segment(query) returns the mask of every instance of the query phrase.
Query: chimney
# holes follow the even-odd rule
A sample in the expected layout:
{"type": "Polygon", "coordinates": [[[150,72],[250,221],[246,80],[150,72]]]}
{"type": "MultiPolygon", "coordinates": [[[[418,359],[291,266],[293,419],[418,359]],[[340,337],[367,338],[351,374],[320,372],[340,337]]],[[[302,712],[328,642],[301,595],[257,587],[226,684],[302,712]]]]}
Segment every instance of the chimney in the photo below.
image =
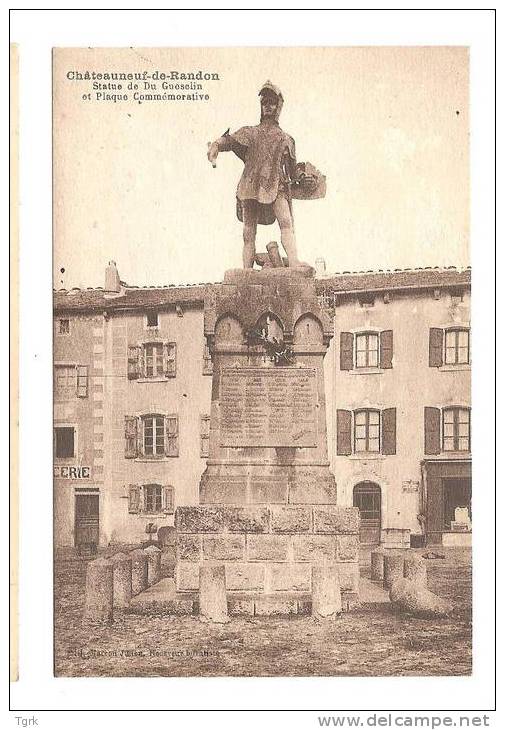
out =
{"type": "Polygon", "coordinates": [[[116,293],[120,293],[121,288],[120,283],[120,279],[116,264],[114,261],[109,261],[108,265],[105,271],[105,286],[104,288],[105,292],[116,293]]]}
{"type": "Polygon", "coordinates": [[[316,258],[315,262],[316,276],[317,278],[321,278],[325,276],[326,274],[326,266],[325,259],[321,257],[320,258],[316,258]]]}

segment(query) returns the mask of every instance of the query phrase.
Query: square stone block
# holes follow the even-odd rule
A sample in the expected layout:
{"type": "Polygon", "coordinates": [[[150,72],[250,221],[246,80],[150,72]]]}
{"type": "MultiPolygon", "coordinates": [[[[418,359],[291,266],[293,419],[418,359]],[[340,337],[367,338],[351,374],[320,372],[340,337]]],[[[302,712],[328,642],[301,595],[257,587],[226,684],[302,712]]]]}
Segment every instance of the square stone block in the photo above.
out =
{"type": "Polygon", "coordinates": [[[246,506],[244,507],[229,507],[225,508],[225,523],[227,528],[232,532],[259,533],[268,532],[269,520],[268,508],[256,506],[246,506]]]}
{"type": "Polygon", "coordinates": [[[319,533],[346,534],[357,534],[359,530],[359,512],[358,508],[352,507],[340,507],[333,505],[328,505],[324,506],[318,506],[313,508],[314,522],[314,532],[319,533]]]}
{"type": "Polygon", "coordinates": [[[176,587],[178,591],[199,591],[199,563],[178,561],[176,568],[176,587]]]}
{"type": "Polygon", "coordinates": [[[309,532],[311,529],[311,509],[307,507],[275,506],[271,508],[271,524],[272,532],[283,533],[298,533],[309,532]]]}
{"type": "Polygon", "coordinates": [[[339,563],[338,566],[340,585],[342,591],[350,591],[358,594],[359,584],[359,564],[355,562],[353,563],[339,563]]]}
{"type": "Polygon", "coordinates": [[[260,534],[252,535],[247,535],[247,560],[262,560],[283,561],[287,559],[289,546],[289,540],[288,536],[268,534],[260,534]]]}
{"type": "Polygon", "coordinates": [[[237,504],[245,501],[246,485],[246,478],[222,477],[213,476],[201,481],[200,492],[200,502],[204,504],[210,503],[215,504],[237,504]]]}
{"type": "Polygon", "coordinates": [[[242,560],[244,557],[245,543],[245,537],[242,535],[205,535],[202,537],[203,557],[207,560],[242,560]]]}
{"type": "Polygon", "coordinates": [[[286,563],[284,564],[278,564],[267,567],[270,579],[269,583],[271,591],[310,591],[311,587],[311,564],[302,564],[286,563]]]}
{"type": "Polygon", "coordinates": [[[328,535],[297,535],[293,536],[293,555],[295,561],[309,561],[313,563],[329,562],[335,561],[335,537],[328,535]]]}
{"type": "Polygon", "coordinates": [[[241,563],[239,564],[230,564],[226,565],[226,587],[228,590],[247,591],[264,591],[264,565],[241,563]]]}
{"type": "Polygon", "coordinates": [[[337,559],[344,561],[349,561],[356,560],[358,556],[359,546],[358,535],[337,535],[337,559]]]}
{"type": "Polygon", "coordinates": [[[191,534],[183,533],[181,534],[177,534],[176,542],[177,550],[177,560],[201,561],[201,536],[191,534]]]}
{"type": "Polygon", "coordinates": [[[218,532],[224,529],[224,508],[215,506],[205,505],[197,506],[178,506],[175,513],[175,526],[178,533],[218,532]]]}

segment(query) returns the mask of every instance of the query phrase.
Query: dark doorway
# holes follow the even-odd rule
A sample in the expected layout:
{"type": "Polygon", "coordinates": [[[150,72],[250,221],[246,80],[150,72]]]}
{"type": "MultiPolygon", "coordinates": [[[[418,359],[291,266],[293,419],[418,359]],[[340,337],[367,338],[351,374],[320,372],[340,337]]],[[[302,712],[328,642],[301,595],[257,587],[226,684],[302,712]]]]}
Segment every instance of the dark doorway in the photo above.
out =
{"type": "Polygon", "coordinates": [[[80,555],[90,555],[96,553],[99,540],[99,494],[75,494],[75,545],[80,555]]]}
{"type": "Polygon", "coordinates": [[[471,526],[471,480],[467,478],[443,478],[443,485],[444,523],[444,529],[452,531],[462,531],[469,530],[471,526]]]}
{"type": "Polygon", "coordinates": [[[380,486],[373,482],[365,481],[355,485],[353,492],[353,506],[358,507],[361,519],[360,528],[360,542],[363,544],[377,544],[380,542],[381,522],[381,491],[380,486]]]}

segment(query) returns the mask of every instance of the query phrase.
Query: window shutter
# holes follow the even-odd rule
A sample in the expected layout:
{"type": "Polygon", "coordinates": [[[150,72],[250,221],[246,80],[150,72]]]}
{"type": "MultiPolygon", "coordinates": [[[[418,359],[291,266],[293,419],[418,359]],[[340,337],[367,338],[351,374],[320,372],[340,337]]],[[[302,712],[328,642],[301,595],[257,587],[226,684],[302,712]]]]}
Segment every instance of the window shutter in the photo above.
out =
{"type": "Polygon", "coordinates": [[[170,342],[168,343],[164,343],[163,348],[163,365],[164,373],[166,377],[176,377],[176,342],[170,342]]]}
{"type": "Polygon", "coordinates": [[[128,510],[130,514],[135,514],[140,512],[140,494],[141,490],[139,485],[130,484],[128,488],[128,510]]]}
{"type": "Polygon", "coordinates": [[[352,370],[354,366],[354,355],[353,351],[354,341],[354,337],[353,333],[347,332],[340,332],[340,370],[352,370]]]}
{"type": "Polygon", "coordinates": [[[352,440],[351,436],[352,424],[352,415],[351,411],[343,410],[337,410],[337,455],[350,455],[352,452],[352,440]]]}
{"type": "Polygon", "coordinates": [[[174,487],[171,485],[163,486],[163,512],[167,514],[174,514],[174,487]]]}
{"type": "Polygon", "coordinates": [[[430,328],[429,337],[429,367],[439,367],[443,365],[443,343],[444,333],[443,329],[437,328],[430,328]]]}
{"type": "Polygon", "coordinates": [[[441,416],[440,409],[432,407],[425,407],[424,412],[425,444],[425,454],[430,455],[434,455],[439,454],[441,450],[440,439],[440,428],[441,416]]]}
{"type": "Polygon", "coordinates": [[[137,441],[139,428],[138,427],[138,419],[133,416],[125,416],[125,458],[135,458],[138,454],[138,445],[137,441]]]}
{"type": "Polygon", "coordinates": [[[77,370],[76,385],[76,391],[77,397],[88,397],[88,366],[84,365],[78,365],[76,369],[77,370]]]}
{"type": "Polygon", "coordinates": [[[396,455],[396,408],[389,408],[382,411],[382,453],[385,455],[396,455]]]}
{"type": "Polygon", "coordinates": [[[129,346],[128,349],[127,378],[130,380],[136,379],[140,377],[140,364],[141,352],[142,348],[138,346],[129,346]]]}
{"type": "Polygon", "coordinates": [[[173,457],[179,456],[179,447],[178,424],[178,416],[175,414],[166,415],[165,424],[166,422],[166,428],[165,451],[166,456],[173,457]]]}
{"type": "Polygon", "coordinates": [[[380,367],[383,369],[389,369],[393,367],[393,330],[385,330],[380,333],[380,367]]]}

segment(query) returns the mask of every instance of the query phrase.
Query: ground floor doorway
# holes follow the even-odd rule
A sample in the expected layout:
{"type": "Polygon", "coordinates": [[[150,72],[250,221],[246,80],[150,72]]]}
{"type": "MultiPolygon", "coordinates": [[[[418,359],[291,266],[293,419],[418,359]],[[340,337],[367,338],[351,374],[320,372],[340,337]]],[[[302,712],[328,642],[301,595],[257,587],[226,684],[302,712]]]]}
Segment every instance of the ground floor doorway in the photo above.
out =
{"type": "Polygon", "coordinates": [[[80,555],[91,555],[97,552],[99,537],[99,492],[75,493],[75,546],[80,555]]]}
{"type": "Polygon", "coordinates": [[[380,543],[381,525],[381,489],[379,485],[370,481],[364,481],[355,485],[353,492],[353,505],[359,509],[361,521],[360,522],[360,543],[368,545],[375,545],[380,543]]]}
{"type": "Polygon", "coordinates": [[[426,535],[428,543],[458,546],[469,545],[471,540],[472,518],[471,491],[472,493],[471,463],[469,459],[433,460],[424,461],[424,506],[423,510],[426,524],[426,535]]]}

